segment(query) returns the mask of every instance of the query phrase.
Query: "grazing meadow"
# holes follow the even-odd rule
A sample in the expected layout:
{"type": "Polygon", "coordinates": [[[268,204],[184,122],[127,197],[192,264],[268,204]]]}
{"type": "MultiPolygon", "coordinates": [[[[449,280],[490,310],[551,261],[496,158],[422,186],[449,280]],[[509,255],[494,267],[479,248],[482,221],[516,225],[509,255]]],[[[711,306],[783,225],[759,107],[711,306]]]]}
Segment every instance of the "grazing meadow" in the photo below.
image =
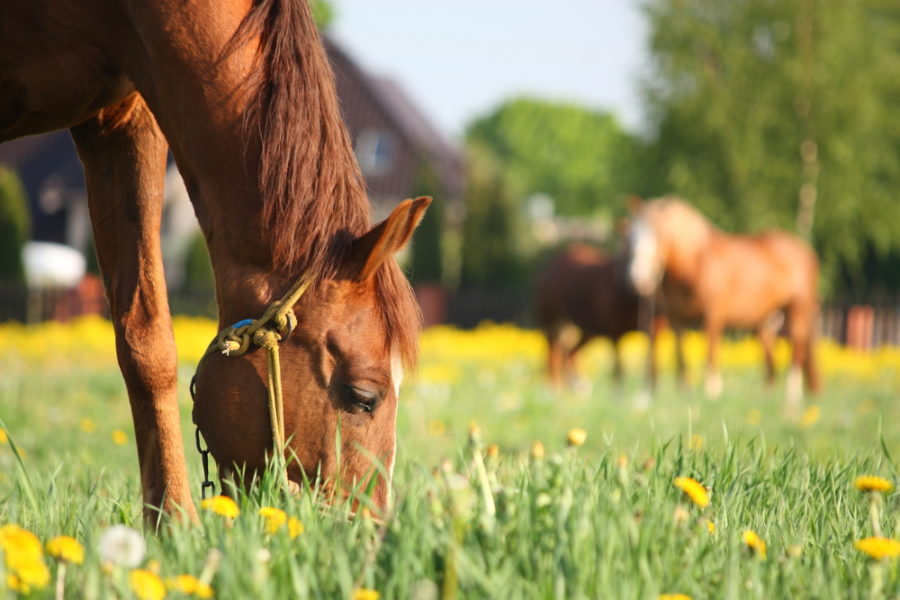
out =
{"type": "MultiPolygon", "coordinates": [[[[613,383],[611,345],[593,342],[579,358],[580,379],[567,391],[555,393],[543,383],[544,342],[537,332],[488,323],[471,332],[435,327],[422,335],[420,367],[404,381],[398,417],[399,445],[391,512],[381,519],[348,503],[324,504],[311,492],[285,498],[268,477],[234,502],[219,498],[202,505],[199,524],[169,524],[157,535],[142,529],[138,470],[128,402],[115,359],[112,327],[91,317],[66,324],[0,325],[0,598],[224,598],[451,599],[455,598],[762,599],[900,599],[900,495],[896,490],[900,442],[900,349],[884,349],[864,354],[821,340],[818,347],[825,390],[799,416],[785,416],[783,378],[771,389],[762,382],[762,352],[752,339],[732,338],[723,346],[724,394],[716,401],[702,396],[703,338],[689,334],[686,345],[691,386],[674,382],[672,340],[664,337],[660,350],[663,377],[649,407],[638,409],[647,342],[637,333],[623,340],[625,380],[613,383]]],[[[210,320],[176,318],[184,437],[198,503],[201,479],[200,458],[194,449],[187,382],[216,325],[210,320]]],[[[776,354],[783,371],[790,351],[782,341],[776,354]]]]}

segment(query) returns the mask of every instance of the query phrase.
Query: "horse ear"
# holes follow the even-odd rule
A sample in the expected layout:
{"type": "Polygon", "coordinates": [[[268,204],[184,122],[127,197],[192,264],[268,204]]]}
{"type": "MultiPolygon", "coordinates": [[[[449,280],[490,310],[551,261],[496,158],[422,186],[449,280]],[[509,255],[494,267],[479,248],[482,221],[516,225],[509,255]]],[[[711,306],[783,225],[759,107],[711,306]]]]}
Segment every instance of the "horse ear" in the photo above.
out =
{"type": "Polygon", "coordinates": [[[407,199],[400,203],[385,220],[354,241],[352,254],[361,266],[355,278],[359,281],[367,281],[384,261],[406,245],[423,217],[426,209],[432,203],[432,198],[423,196],[415,199],[407,199]]]}
{"type": "Polygon", "coordinates": [[[643,204],[641,197],[635,194],[633,194],[628,197],[627,202],[627,207],[631,215],[638,213],[641,209],[643,204]]]}

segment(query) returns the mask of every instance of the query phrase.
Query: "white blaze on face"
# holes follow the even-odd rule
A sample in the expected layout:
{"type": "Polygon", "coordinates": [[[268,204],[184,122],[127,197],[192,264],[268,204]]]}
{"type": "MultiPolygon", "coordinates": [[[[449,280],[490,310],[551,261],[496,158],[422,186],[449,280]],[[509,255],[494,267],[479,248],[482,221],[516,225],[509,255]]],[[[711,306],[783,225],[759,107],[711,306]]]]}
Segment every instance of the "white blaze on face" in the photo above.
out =
{"type": "Polygon", "coordinates": [[[395,396],[399,399],[399,390],[404,377],[404,371],[401,358],[398,353],[393,352],[391,358],[391,377],[395,392],[395,396]]]}
{"type": "Polygon", "coordinates": [[[644,219],[638,219],[632,223],[629,232],[630,249],[631,255],[628,272],[630,281],[639,294],[648,295],[654,292],[659,279],[660,271],[658,242],[654,231],[650,224],[644,219]]]}
{"type": "MultiPolygon", "coordinates": [[[[396,352],[392,352],[391,359],[391,378],[397,402],[399,405],[399,392],[404,376],[404,371],[400,355],[396,352]]],[[[389,499],[393,489],[390,485],[393,475],[394,467],[396,463],[396,425],[394,431],[393,445],[390,457],[389,473],[389,499]]]]}

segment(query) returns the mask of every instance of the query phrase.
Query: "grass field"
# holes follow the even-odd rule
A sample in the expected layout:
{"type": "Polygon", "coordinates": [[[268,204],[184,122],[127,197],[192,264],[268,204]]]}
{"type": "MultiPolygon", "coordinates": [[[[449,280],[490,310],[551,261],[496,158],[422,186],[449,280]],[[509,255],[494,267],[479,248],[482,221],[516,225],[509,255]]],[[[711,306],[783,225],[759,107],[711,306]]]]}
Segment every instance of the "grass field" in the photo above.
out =
{"type": "MultiPolygon", "coordinates": [[[[646,343],[639,335],[625,340],[626,381],[618,387],[610,383],[610,349],[602,341],[590,346],[579,361],[583,379],[573,392],[555,395],[544,386],[541,375],[544,346],[537,333],[489,325],[470,333],[438,328],[424,333],[420,372],[402,388],[394,511],[385,525],[350,513],[347,506],[324,507],[307,496],[283,500],[268,481],[239,501],[240,516],[230,519],[204,509],[200,525],[174,528],[160,536],[142,535],[148,548],[135,567],[104,566],[99,545],[105,530],[118,523],[141,530],[139,479],[127,398],[115,363],[111,326],[92,320],[29,329],[0,325],[0,420],[0,542],[7,555],[0,563],[0,596],[15,597],[30,577],[32,597],[54,597],[59,563],[47,550],[20,574],[14,555],[34,541],[11,524],[34,533],[43,545],[57,535],[73,536],[85,549],[83,564],[66,564],[64,586],[68,598],[161,598],[160,580],[170,583],[166,598],[188,597],[191,579],[172,580],[187,573],[212,585],[190,593],[221,598],[569,598],[656,599],[672,593],[698,599],[832,598],[837,599],[900,598],[900,570],[897,559],[873,560],[854,544],[873,535],[900,538],[900,492],[861,492],[853,484],[858,475],[877,475],[896,483],[900,441],[900,350],[861,355],[821,342],[820,352],[826,390],[798,421],[782,416],[783,385],[768,390],[761,382],[760,350],[751,341],[731,340],[724,349],[725,393],[717,402],[703,399],[699,384],[684,390],[673,383],[667,358],[661,387],[648,411],[635,411],[632,400],[639,391],[646,343]],[[692,477],[711,490],[708,506],[700,507],[673,484],[677,477],[692,477]],[[279,512],[268,520],[258,514],[260,507],[276,507],[298,521],[278,527],[279,512]],[[582,446],[566,442],[572,428],[587,432],[582,446]],[[766,546],[749,547],[743,535],[753,530],[766,546]]],[[[186,382],[215,327],[211,322],[179,319],[175,331],[182,362],[184,431],[192,477],[199,497],[199,459],[193,449],[186,382]]],[[[692,378],[699,383],[704,349],[699,335],[687,340],[692,378]]],[[[790,353],[782,344],[777,355],[782,366],[790,353]]],[[[670,356],[671,339],[660,351],[670,356]]]]}

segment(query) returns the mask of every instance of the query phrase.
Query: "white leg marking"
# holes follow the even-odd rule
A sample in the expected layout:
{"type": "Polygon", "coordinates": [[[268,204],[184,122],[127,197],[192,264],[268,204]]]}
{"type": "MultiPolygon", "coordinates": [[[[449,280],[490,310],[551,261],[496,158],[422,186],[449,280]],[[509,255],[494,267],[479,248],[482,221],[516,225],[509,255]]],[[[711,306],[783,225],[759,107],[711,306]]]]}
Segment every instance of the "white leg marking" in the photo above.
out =
{"type": "Polygon", "coordinates": [[[803,376],[800,367],[796,366],[792,366],[789,371],[787,378],[787,382],[786,399],[788,410],[799,414],[799,409],[803,399],[803,376]]]}
{"type": "Polygon", "coordinates": [[[705,388],[706,396],[710,399],[716,399],[720,397],[723,387],[723,382],[721,374],[718,372],[708,372],[706,377],[705,388]]]}

